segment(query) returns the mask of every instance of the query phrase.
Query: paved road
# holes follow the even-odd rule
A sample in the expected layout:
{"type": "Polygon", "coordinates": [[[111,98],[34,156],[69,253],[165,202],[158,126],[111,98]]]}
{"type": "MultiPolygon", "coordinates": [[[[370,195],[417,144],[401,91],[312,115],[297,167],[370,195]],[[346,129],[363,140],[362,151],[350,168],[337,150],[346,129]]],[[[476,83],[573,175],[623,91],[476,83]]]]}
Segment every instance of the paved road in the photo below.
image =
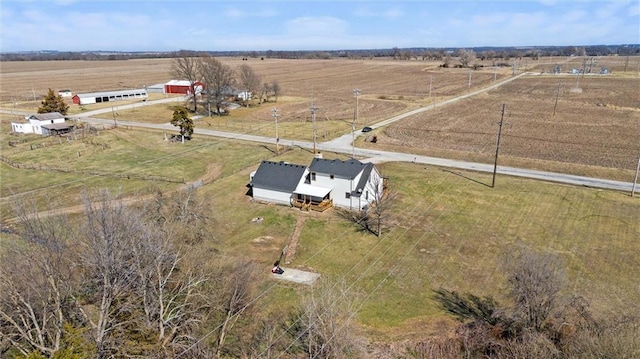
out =
{"type": "MultiPolygon", "coordinates": [[[[320,143],[315,147],[321,151],[341,153],[368,158],[364,160],[375,163],[388,162],[411,162],[429,165],[492,173],[493,165],[440,158],[404,153],[355,148],[351,145],[353,138],[364,135],[360,130],[353,134],[347,134],[330,141],[320,143]]],[[[558,173],[503,166],[498,166],[497,173],[503,175],[507,175],[575,185],[589,187],[631,192],[633,185],[632,183],[558,173]]],[[[412,110],[377,123],[369,127],[375,128],[382,127],[410,116],[458,101],[490,90],[524,75],[524,73],[496,83],[486,88],[428,106],[412,110]]],[[[275,138],[260,136],[211,130],[195,127],[194,134],[270,144],[275,145],[275,138]]],[[[91,116],[112,112],[111,107],[71,116],[72,119],[80,120],[94,124],[113,125],[113,119],[104,119],[91,116]]],[[[155,124],[118,120],[117,125],[124,126],[148,128],[175,132],[176,127],[168,123],[162,124],[155,124]]],[[[115,106],[119,109],[142,107],[152,104],[185,101],[181,96],[164,99],[126,105],[115,106]]],[[[280,139],[280,145],[313,149],[313,143],[308,141],[280,139]]],[[[16,114],[21,112],[0,109],[2,113],[16,114]]]]}

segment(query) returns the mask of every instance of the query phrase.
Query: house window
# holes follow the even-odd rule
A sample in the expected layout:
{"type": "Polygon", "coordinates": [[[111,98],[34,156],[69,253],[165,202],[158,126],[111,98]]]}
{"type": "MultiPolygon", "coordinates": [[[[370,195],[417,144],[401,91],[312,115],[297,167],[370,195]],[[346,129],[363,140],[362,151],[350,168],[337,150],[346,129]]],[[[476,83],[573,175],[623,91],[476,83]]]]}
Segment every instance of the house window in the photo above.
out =
{"type": "Polygon", "coordinates": [[[369,198],[368,199],[369,195],[368,197],[369,192],[367,190],[365,193],[365,199],[368,200],[369,198]]]}
{"type": "Polygon", "coordinates": [[[334,175],[332,173],[330,176],[330,179],[334,179],[334,175]]]}
{"type": "Polygon", "coordinates": [[[317,173],[313,172],[311,174],[311,181],[316,181],[316,174],[317,173]]]}
{"type": "Polygon", "coordinates": [[[346,192],[345,194],[345,198],[349,199],[351,195],[350,196],[350,192],[346,192]]]}

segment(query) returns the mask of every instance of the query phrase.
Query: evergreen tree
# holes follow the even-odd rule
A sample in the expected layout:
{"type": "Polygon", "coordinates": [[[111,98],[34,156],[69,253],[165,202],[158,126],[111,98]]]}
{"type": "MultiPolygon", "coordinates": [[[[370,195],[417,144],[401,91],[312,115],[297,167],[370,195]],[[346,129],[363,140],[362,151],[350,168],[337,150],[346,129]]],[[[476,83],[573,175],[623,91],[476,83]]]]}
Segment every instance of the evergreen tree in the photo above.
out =
{"type": "Polygon", "coordinates": [[[53,90],[50,87],[47,94],[42,101],[41,105],[38,109],[38,113],[43,113],[58,112],[63,115],[67,114],[69,107],[65,102],[62,96],[55,94],[53,90]]]}
{"type": "Polygon", "coordinates": [[[193,134],[194,128],[194,122],[189,116],[186,108],[182,107],[179,107],[174,110],[172,119],[170,123],[175,126],[180,127],[180,134],[188,138],[193,134]]]}

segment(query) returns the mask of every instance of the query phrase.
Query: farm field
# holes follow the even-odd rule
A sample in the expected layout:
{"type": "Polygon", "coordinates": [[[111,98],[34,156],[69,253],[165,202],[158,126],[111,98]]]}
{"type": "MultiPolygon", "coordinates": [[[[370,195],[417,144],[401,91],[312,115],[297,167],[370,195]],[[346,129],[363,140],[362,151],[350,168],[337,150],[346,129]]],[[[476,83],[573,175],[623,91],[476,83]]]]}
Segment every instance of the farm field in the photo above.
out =
{"type": "Polygon", "coordinates": [[[487,93],[463,100],[459,103],[420,114],[396,123],[377,133],[377,144],[364,144],[368,147],[409,152],[413,151],[432,155],[491,163],[495,155],[497,134],[503,104],[505,109],[500,148],[501,163],[532,168],[619,179],[631,182],[640,150],[640,98],[636,95],[640,82],[637,78],[617,78],[585,77],[580,84],[580,92],[575,92],[575,79],[549,76],[530,76],[518,79],[487,93]],[[554,100],[560,87],[557,105],[554,100]],[[578,169],[575,165],[585,166],[583,170],[578,169]]]}
{"type": "MultiPolygon", "coordinates": [[[[502,104],[506,105],[500,164],[627,181],[631,181],[640,149],[637,135],[640,131],[640,101],[636,95],[640,84],[639,59],[612,56],[597,58],[596,69],[607,67],[612,75],[569,75],[571,68],[581,68],[584,59],[580,57],[528,59],[520,60],[518,69],[532,74],[487,93],[425,112],[370,134],[367,139],[376,136],[376,144],[361,140],[358,146],[492,163],[495,152],[495,142],[502,104]],[[555,65],[561,66],[562,74],[549,75],[555,65]]],[[[352,59],[303,60],[219,58],[235,70],[244,63],[250,65],[266,82],[277,81],[283,91],[277,100],[231,111],[229,116],[208,116],[207,109],[201,105],[196,127],[276,137],[272,109],[278,108],[279,137],[313,141],[313,129],[310,110],[312,102],[316,107],[316,130],[318,142],[349,132],[355,116],[356,102],[353,90],[359,88],[356,130],[401,113],[470,92],[511,76],[514,69],[507,67],[494,68],[487,60],[479,70],[441,68],[439,62],[352,59]]],[[[0,105],[6,109],[34,111],[39,103],[31,99],[41,97],[49,87],[84,92],[138,87],[170,80],[171,59],[119,61],[2,62],[0,105]]],[[[173,104],[125,110],[117,107],[122,103],[113,103],[115,110],[104,118],[166,124],[171,116],[173,104]]],[[[82,113],[78,105],[71,105],[70,114],[82,113]]],[[[84,111],[99,108],[105,104],[85,106],[84,111]]],[[[163,94],[151,94],[151,99],[162,98],[163,94]]]]}
{"type": "MultiPolygon", "coordinates": [[[[296,307],[300,296],[310,291],[305,287],[277,283],[268,278],[271,265],[298,230],[300,238],[295,258],[288,266],[321,273],[323,279],[344,282],[355,300],[357,323],[371,347],[409,344],[429,336],[452,332],[457,324],[437,307],[432,292],[439,287],[493,297],[499,302],[507,302],[505,278],[499,267],[503,255],[523,246],[557,255],[565,261],[570,282],[566,293],[586,297],[597,316],[638,313],[640,245],[640,202],[626,193],[562,185],[500,176],[498,186],[490,189],[491,175],[404,163],[378,164],[395,195],[381,238],[358,227],[333,210],[317,213],[254,202],[246,194],[249,175],[265,159],[308,165],[314,154],[299,148],[288,148],[279,155],[263,145],[199,136],[184,144],[165,142],[162,132],[120,128],[96,131],[88,129],[68,138],[11,135],[10,124],[16,115],[0,114],[0,224],[14,226],[12,207],[15,200],[35,199],[44,216],[81,213],[81,193],[106,187],[130,203],[152,201],[159,192],[168,195],[194,185],[210,205],[207,213],[213,220],[211,238],[189,245],[188,261],[217,256],[248,259],[265,269],[259,278],[256,306],[250,313],[252,321],[267,320],[269,312],[296,307]]],[[[546,59],[521,66],[539,75],[526,76],[487,93],[432,110],[370,133],[358,146],[487,162],[492,162],[501,106],[506,103],[500,163],[631,181],[639,152],[640,104],[637,96],[640,74],[624,60],[611,57],[598,62],[611,68],[614,75],[579,78],[581,91],[574,91],[576,76],[544,74],[558,62],[546,59]]],[[[441,69],[436,62],[371,60],[252,60],[248,63],[268,81],[277,80],[283,91],[279,101],[236,110],[229,116],[201,118],[195,125],[230,131],[272,134],[272,107],[280,109],[281,135],[309,139],[311,98],[325,121],[327,139],[349,131],[355,108],[354,88],[359,88],[358,127],[490,85],[494,80],[494,69],[474,70],[470,87],[467,69],[441,69]]],[[[170,59],[100,62],[59,63],[2,63],[2,108],[31,111],[38,106],[28,96],[53,87],[85,92],[168,81],[170,59]],[[6,84],[16,85],[22,99],[17,102],[6,93],[6,84]]],[[[118,112],[118,119],[160,123],[171,115],[171,106],[160,105],[118,112]]],[[[511,77],[511,69],[498,69],[497,80],[511,77]]],[[[565,58],[562,66],[579,66],[581,59],[565,58]]],[[[243,63],[240,59],[220,59],[235,68],[243,63]]],[[[346,155],[324,153],[324,158],[346,158],[346,155]]],[[[10,237],[0,233],[1,243],[10,237]]]]}

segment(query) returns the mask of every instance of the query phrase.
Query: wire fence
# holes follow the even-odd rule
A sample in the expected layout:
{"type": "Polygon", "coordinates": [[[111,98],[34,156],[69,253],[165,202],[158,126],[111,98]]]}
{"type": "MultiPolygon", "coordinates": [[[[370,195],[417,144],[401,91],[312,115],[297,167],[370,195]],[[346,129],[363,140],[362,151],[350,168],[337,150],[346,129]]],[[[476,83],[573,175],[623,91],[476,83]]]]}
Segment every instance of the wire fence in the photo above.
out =
{"type": "Polygon", "coordinates": [[[4,156],[0,155],[0,161],[13,168],[19,169],[36,170],[50,172],[62,173],[89,176],[95,176],[112,178],[125,179],[139,180],[159,182],[178,183],[185,183],[184,178],[178,179],[161,176],[139,174],[133,173],[118,173],[95,170],[81,170],[37,164],[25,163],[18,163],[4,156]]]}

